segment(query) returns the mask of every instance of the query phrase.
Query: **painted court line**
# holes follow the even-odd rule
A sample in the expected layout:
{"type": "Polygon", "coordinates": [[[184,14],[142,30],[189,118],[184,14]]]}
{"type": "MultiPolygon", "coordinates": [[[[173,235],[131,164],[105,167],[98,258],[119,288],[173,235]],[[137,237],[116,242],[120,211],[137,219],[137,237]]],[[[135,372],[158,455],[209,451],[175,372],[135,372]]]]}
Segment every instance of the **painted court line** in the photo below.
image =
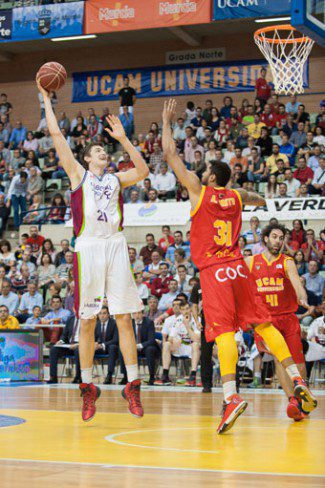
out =
{"type": "Polygon", "coordinates": [[[193,468],[175,467],[146,466],[140,465],[116,464],[109,464],[97,463],[83,462],[61,461],[34,460],[28,459],[0,458],[0,462],[2,461],[6,462],[33,463],[65,465],[82,467],[83,466],[94,466],[101,467],[106,469],[119,468],[146,469],[151,470],[159,470],[182,471],[201,472],[224,473],[232,474],[253,475],[278,476],[297,477],[302,477],[307,478],[314,477],[324,479],[325,475],[313,474],[284,473],[273,472],[251,471],[225,470],[193,468]]]}

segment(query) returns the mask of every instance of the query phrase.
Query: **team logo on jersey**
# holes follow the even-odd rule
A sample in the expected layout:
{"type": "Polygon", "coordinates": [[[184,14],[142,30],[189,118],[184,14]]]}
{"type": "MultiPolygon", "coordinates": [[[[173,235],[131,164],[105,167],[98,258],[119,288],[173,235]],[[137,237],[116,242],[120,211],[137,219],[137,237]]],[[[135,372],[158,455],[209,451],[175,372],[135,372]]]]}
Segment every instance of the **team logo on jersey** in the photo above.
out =
{"type": "Polygon", "coordinates": [[[258,270],[262,267],[260,265],[256,265],[256,269],[258,270]]]}
{"type": "Polygon", "coordinates": [[[282,269],[283,268],[282,264],[277,264],[276,267],[278,269],[282,269]]]}

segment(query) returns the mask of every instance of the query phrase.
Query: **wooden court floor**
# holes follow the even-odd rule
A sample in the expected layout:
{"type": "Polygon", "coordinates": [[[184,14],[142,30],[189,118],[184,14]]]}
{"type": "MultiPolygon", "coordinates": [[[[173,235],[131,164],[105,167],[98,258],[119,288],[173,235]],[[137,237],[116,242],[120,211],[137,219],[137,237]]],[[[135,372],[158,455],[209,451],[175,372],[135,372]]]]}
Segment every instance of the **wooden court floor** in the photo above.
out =
{"type": "Polygon", "coordinates": [[[83,488],[120,487],[138,488],[146,486],[176,488],[209,487],[321,487],[325,486],[324,439],[325,427],[324,390],[319,392],[319,408],[304,422],[294,423],[285,417],[286,400],[283,394],[274,390],[242,391],[250,406],[231,431],[222,437],[216,435],[222,397],[220,390],[212,394],[203,394],[198,390],[182,388],[144,388],[142,395],[145,412],[144,419],[137,419],[127,413],[126,403],[121,397],[119,387],[104,387],[98,405],[98,412],[94,420],[88,423],[81,422],[79,393],[75,385],[45,385],[13,387],[0,386],[0,488],[62,488],[79,487],[83,488]]]}

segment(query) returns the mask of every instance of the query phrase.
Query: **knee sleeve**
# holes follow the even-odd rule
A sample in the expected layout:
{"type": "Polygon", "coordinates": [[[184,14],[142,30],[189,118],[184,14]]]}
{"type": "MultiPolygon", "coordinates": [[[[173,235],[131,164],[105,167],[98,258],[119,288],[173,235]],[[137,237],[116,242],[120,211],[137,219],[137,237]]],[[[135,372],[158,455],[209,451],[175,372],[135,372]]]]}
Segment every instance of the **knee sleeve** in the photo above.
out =
{"type": "Polygon", "coordinates": [[[218,347],[218,357],[219,359],[221,376],[223,376],[231,374],[236,375],[236,367],[238,359],[238,352],[236,343],[234,338],[235,334],[234,332],[228,332],[223,334],[222,334],[215,339],[215,341],[218,347]]]}

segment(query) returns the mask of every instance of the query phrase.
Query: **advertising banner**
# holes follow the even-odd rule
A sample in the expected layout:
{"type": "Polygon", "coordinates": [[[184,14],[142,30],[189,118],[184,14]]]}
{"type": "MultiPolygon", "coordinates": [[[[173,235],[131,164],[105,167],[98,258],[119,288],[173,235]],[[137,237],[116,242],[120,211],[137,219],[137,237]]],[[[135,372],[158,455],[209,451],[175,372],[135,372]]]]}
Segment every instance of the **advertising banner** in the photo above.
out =
{"type": "Polygon", "coordinates": [[[85,4],[85,34],[109,32],[117,32],[121,31],[174,26],[207,23],[211,21],[211,0],[128,0],[117,2],[114,0],[88,0],[85,4]]]}
{"type": "Polygon", "coordinates": [[[237,19],[244,18],[263,18],[287,15],[291,15],[291,0],[213,0],[213,20],[237,19]]]}
{"type": "Polygon", "coordinates": [[[30,332],[15,330],[2,330],[0,333],[0,380],[21,381],[36,381],[41,379],[41,371],[42,359],[39,352],[42,351],[42,343],[39,332],[30,332]]]}
{"type": "Polygon", "coordinates": [[[165,61],[167,65],[172,64],[197,63],[204,63],[214,61],[218,62],[226,60],[226,48],[204,48],[200,49],[176,51],[165,52],[165,61]]]}
{"type": "MultiPolygon", "coordinates": [[[[269,221],[273,216],[282,221],[300,219],[323,220],[325,209],[325,198],[307,198],[267,199],[265,208],[257,207],[245,206],[243,213],[243,222],[249,221],[252,216],[256,216],[263,222],[269,221]]],[[[190,202],[168,202],[164,203],[158,202],[159,203],[128,204],[124,205],[124,226],[147,226],[174,225],[185,225],[190,219],[190,202]]]]}
{"type": "MultiPolygon", "coordinates": [[[[117,99],[119,90],[123,87],[123,77],[127,74],[130,80],[130,84],[135,90],[138,98],[147,98],[171,96],[202,94],[219,94],[231,92],[254,91],[256,79],[260,76],[260,69],[269,64],[264,60],[239,62],[234,61],[221,63],[203,63],[191,65],[187,64],[172,66],[165,66],[127,70],[123,69],[111,71],[110,70],[91,72],[73,73],[73,87],[72,102],[86,102],[112,100],[117,99]]],[[[304,87],[308,86],[308,63],[306,63],[304,71],[304,87]]]]}
{"type": "Polygon", "coordinates": [[[20,41],[47,38],[63,37],[83,34],[83,24],[84,2],[68,3],[52,4],[48,5],[17,8],[13,10],[13,30],[12,41],[20,41]]]}
{"type": "Polygon", "coordinates": [[[12,10],[1,10],[0,13],[0,41],[5,40],[10,40],[12,37],[12,10]]]}

